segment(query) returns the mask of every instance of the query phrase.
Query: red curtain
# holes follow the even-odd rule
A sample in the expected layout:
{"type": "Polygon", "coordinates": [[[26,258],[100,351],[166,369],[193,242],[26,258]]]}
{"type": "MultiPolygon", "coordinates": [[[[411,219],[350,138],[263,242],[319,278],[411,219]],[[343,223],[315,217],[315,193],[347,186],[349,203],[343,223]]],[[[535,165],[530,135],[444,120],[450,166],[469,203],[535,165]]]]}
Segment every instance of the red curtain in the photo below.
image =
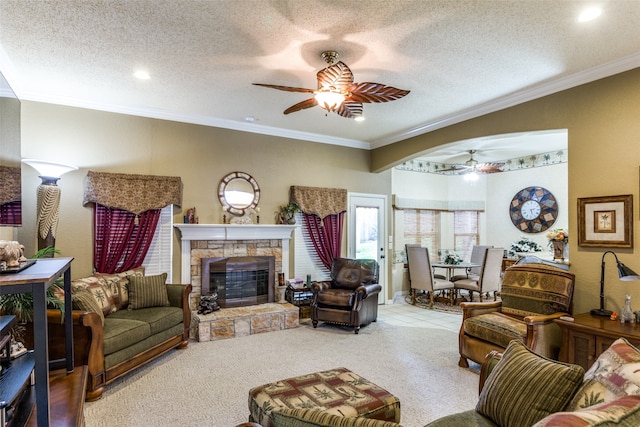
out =
{"type": "Polygon", "coordinates": [[[0,205],[0,224],[5,225],[21,225],[22,223],[21,209],[22,205],[21,201],[14,201],[3,204],[0,205]]]}
{"type": "Polygon", "coordinates": [[[317,215],[311,214],[303,213],[308,232],[317,253],[324,266],[330,271],[334,259],[340,257],[342,242],[342,236],[344,225],[344,211],[337,214],[327,215],[322,221],[317,215]]]}
{"type": "Polygon", "coordinates": [[[138,267],[142,264],[152,242],[160,216],[161,210],[157,209],[148,210],[137,216],[131,212],[114,208],[110,208],[96,203],[94,211],[94,225],[95,229],[94,250],[94,267],[97,272],[106,273],[117,273],[138,267]]]}

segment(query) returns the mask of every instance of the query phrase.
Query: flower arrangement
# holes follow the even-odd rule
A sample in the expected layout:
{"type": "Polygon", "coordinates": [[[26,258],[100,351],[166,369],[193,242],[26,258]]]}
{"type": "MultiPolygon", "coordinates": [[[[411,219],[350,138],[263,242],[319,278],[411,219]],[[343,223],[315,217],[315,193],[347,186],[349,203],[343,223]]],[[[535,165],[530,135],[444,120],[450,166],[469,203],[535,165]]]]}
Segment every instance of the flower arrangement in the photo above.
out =
{"type": "Polygon", "coordinates": [[[445,264],[449,264],[453,265],[460,264],[462,261],[461,257],[457,254],[454,252],[450,252],[448,250],[444,257],[443,261],[445,264]]]}
{"type": "Polygon", "coordinates": [[[549,247],[553,247],[553,242],[555,241],[559,241],[564,243],[568,243],[568,230],[560,228],[556,229],[553,229],[547,232],[548,245],[549,247]]]}
{"type": "Polygon", "coordinates": [[[528,238],[523,236],[517,241],[512,243],[509,252],[512,256],[518,253],[541,252],[543,250],[541,246],[537,243],[528,238]]]}

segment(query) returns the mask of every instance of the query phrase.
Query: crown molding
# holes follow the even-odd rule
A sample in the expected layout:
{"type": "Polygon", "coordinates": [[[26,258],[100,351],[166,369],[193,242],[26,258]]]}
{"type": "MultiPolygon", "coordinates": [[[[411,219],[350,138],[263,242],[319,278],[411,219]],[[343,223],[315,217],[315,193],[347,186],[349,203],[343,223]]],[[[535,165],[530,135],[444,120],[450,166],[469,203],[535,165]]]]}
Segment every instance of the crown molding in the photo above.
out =
{"type": "Polygon", "coordinates": [[[635,53],[618,59],[571,75],[558,78],[525,90],[520,91],[461,111],[451,115],[447,115],[410,130],[373,141],[370,145],[374,149],[426,133],[467,120],[507,108],[597,80],[640,67],[640,52],[635,53]]]}

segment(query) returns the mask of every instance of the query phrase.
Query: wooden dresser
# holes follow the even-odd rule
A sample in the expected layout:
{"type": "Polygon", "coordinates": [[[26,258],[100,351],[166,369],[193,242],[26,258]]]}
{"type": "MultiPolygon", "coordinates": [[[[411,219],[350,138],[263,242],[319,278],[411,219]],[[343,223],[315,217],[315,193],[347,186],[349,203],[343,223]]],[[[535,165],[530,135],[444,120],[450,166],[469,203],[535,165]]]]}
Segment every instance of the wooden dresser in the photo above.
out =
{"type": "Polygon", "coordinates": [[[632,345],[640,347],[640,324],[625,324],[611,320],[607,317],[593,316],[589,313],[573,315],[573,321],[559,319],[555,320],[562,330],[562,343],[559,355],[559,361],[581,365],[586,370],[590,368],[600,354],[606,350],[616,339],[622,337],[628,340],[632,345]]]}

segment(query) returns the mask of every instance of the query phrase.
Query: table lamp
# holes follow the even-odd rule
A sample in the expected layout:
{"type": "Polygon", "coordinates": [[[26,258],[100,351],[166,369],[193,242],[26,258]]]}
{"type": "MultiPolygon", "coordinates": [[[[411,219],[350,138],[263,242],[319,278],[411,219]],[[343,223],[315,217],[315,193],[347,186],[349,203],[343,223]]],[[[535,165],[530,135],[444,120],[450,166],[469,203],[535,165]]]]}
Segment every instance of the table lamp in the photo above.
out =
{"type": "Polygon", "coordinates": [[[640,275],[639,275],[619,261],[616,254],[612,251],[607,251],[603,253],[601,264],[600,293],[600,307],[597,309],[592,309],[590,313],[593,315],[611,317],[612,311],[604,309],[604,288],[605,266],[605,256],[609,253],[613,254],[616,260],[619,278],[622,281],[631,281],[640,280],[640,275]]]}

